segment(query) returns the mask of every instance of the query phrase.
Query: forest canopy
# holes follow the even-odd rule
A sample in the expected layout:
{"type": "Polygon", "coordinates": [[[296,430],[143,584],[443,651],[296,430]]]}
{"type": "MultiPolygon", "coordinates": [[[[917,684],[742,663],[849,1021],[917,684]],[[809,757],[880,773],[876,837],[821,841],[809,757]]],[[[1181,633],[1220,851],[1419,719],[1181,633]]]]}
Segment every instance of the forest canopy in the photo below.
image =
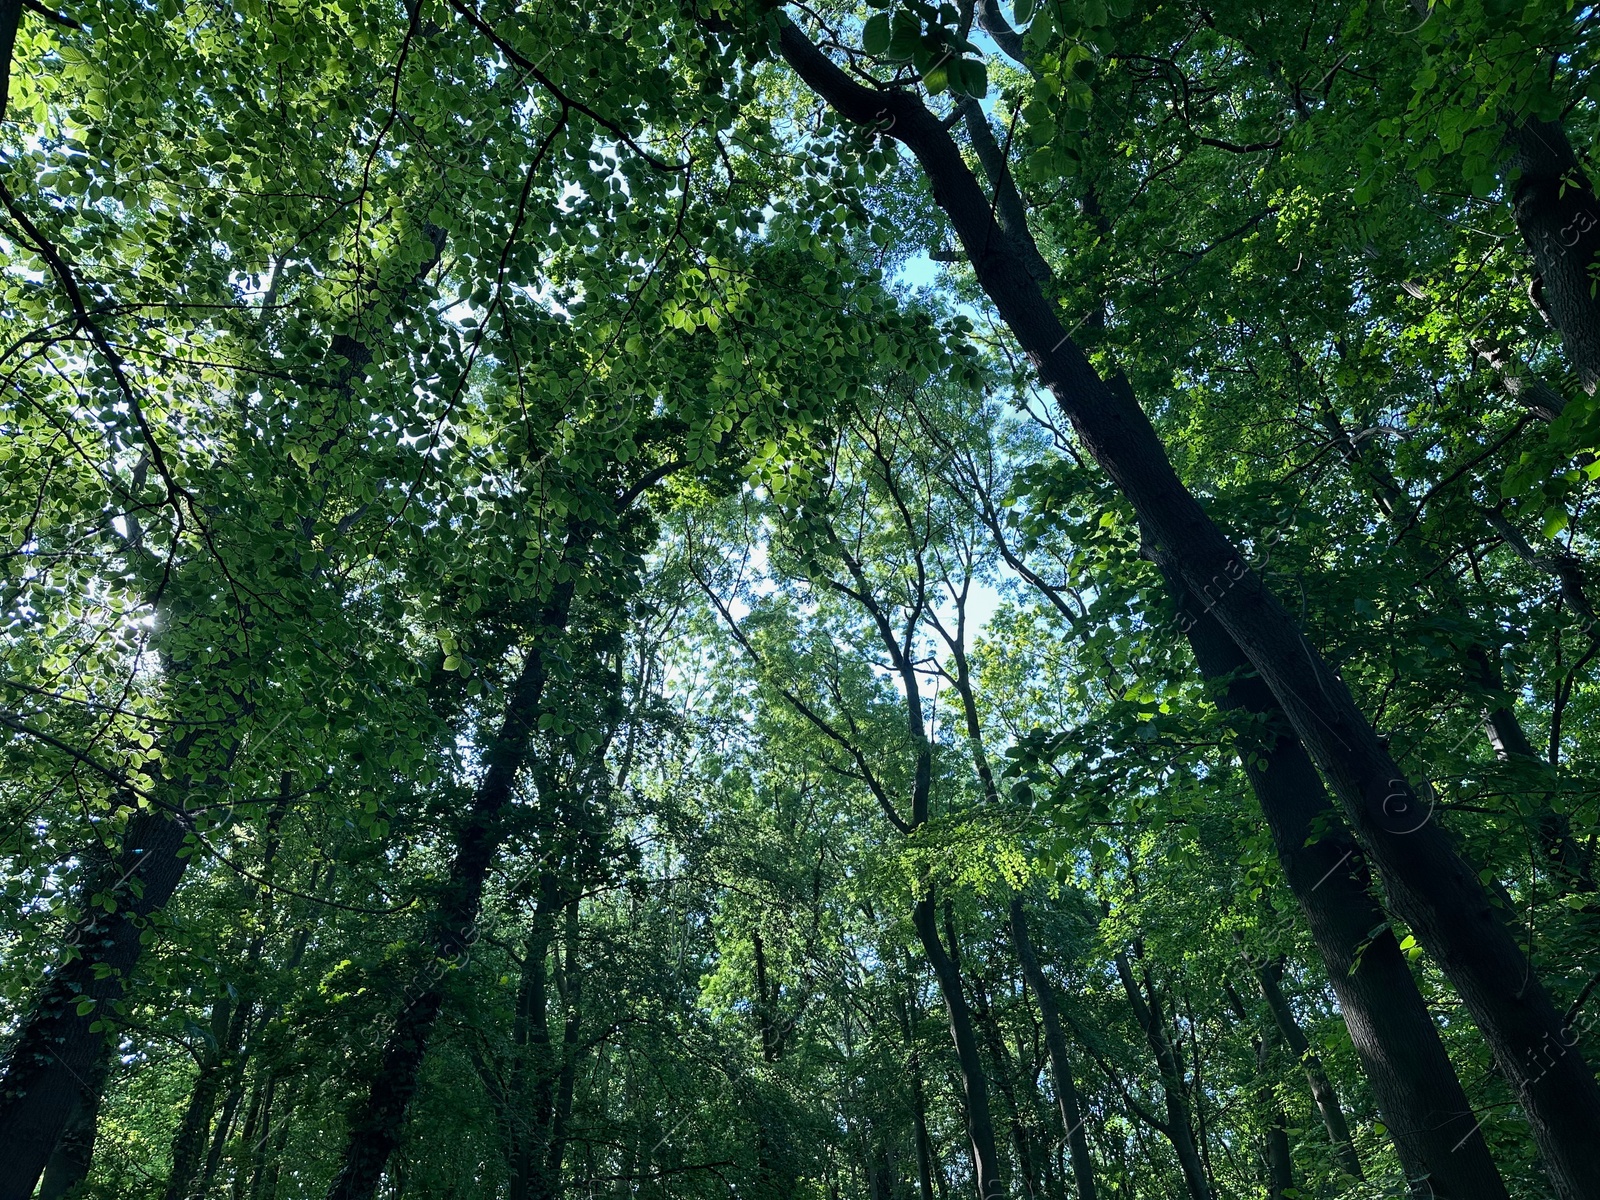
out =
{"type": "Polygon", "coordinates": [[[1600,210],[1591,151],[1600,128],[1600,9],[1552,0],[819,0],[0,0],[0,1200],[1600,1200],[1600,542],[1600,210]]]}

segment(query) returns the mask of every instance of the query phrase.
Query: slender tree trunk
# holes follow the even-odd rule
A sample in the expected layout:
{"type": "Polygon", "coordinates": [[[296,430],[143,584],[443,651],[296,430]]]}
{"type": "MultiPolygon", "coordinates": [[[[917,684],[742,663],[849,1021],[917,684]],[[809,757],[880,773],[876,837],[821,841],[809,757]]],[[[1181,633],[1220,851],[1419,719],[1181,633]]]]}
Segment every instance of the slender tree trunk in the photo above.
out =
{"type": "Polygon", "coordinates": [[[913,1130],[917,1153],[919,1194],[920,1200],[933,1200],[933,1150],[927,1128],[925,1086],[920,1058],[916,1045],[912,1019],[915,1009],[914,967],[908,953],[906,962],[907,994],[897,1006],[903,1038],[908,1050],[907,1071],[909,1079],[912,1105],[913,1130]]]}
{"type": "Polygon", "coordinates": [[[1264,1045],[1257,1045],[1258,1072],[1261,1079],[1259,1100],[1268,1119],[1265,1135],[1265,1152],[1269,1200],[1284,1200],[1295,1193],[1293,1162],[1287,1129],[1287,1117],[1273,1087],[1267,1069],[1267,1053],[1264,1045]]]}
{"type": "MultiPolygon", "coordinates": [[[[1013,894],[1009,903],[1008,928],[1027,988],[1032,992],[1041,1015],[1053,1086],[1080,1200],[1097,1200],[1093,1163],[1080,1110],[1064,1029],[1055,997],[1029,937],[1021,894],[1013,894]]],[[[1000,793],[984,746],[982,729],[966,647],[966,589],[958,593],[956,634],[946,639],[955,664],[954,685],[961,704],[966,735],[986,802],[997,807],[1000,793]]]]}
{"type": "Polygon", "coordinates": [[[1113,961],[1130,1006],[1157,1063],[1167,1115],[1165,1132],[1177,1156],[1190,1200],[1211,1200],[1211,1191],[1195,1138],[1182,1068],[1166,1031],[1158,993],[1146,973],[1147,997],[1141,989],[1125,953],[1119,951],[1113,961]]]}
{"type": "Polygon", "coordinates": [[[538,902],[525,944],[512,1042],[513,1066],[506,1098],[510,1131],[509,1200],[530,1200],[541,1195],[545,1141],[551,1118],[551,1073],[548,1016],[548,957],[554,936],[554,923],[559,900],[555,875],[547,871],[540,876],[538,902]]]}
{"type": "Polygon", "coordinates": [[[1133,507],[1154,540],[1157,553],[1207,605],[1271,690],[1318,768],[1327,775],[1383,879],[1396,908],[1454,986],[1486,1038],[1528,1119],[1545,1165],[1563,1200],[1589,1200],[1600,1193],[1600,1088],[1543,984],[1535,975],[1501,909],[1442,828],[1433,823],[1431,808],[1397,765],[1339,677],[1310,645],[1294,620],[1178,479],[1157,433],[1140,407],[1115,396],[1095,372],[1047,302],[942,122],[910,91],[868,88],[839,69],[791,21],[783,20],[779,50],[804,81],[846,119],[903,142],[919,160],[937,202],[950,218],[982,288],[1087,448],[1133,507]]]}
{"type": "MultiPolygon", "coordinates": [[[[1041,1200],[1039,1165],[1035,1158],[1033,1145],[1015,1091],[1010,1082],[1014,1067],[999,1035],[999,1029],[981,979],[975,974],[973,978],[973,991],[976,1002],[975,1015],[994,1069],[994,1082],[1009,1120],[1022,1183],[1027,1200],[1041,1200]]],[[[947,932],[947,940],[954,940],[947,932]]]]}
{"type": "Polygon", "coordinates": [[[1334,1149],[1335,1159],[1342,1170],[1357,1179],[1364,1178],[1362,1167],[1354,1146],[1342,1105],[1318,1055],[1311,1050],[1309,1043],[1280,987],[1276,966],[1256,962],[1253,971],[1260,993],[1270,1012],[1280,1036],[1304,1071],[1313,1100],[1334,1149]]]}
{"type": "Polygon", "coordinates": [[[207,1142],[219,1093],[224,1082],[223,1063],[212,1056],[202,1063],[196,1077],[179,1131],[174,1140],[172,1152],[173,1162],[162,1200],[187,1200],[207,1142]]]}
{"type": "MultiPolygon", "coordinates": [[[[217,1101],[238,1066],[238,1056],[253,1003],[248,998],[235,1001],[223,996],[213,1006],[212,1026],[218,1039],[215,1047],[203,1056],[184,1117],[173,1143],[172,1164],[163,1200],[185,1200],[196,1191],[196,1178],[202,1169],[202,1154],[206,1151],[217,1101]]],[[[258,938],[251,952],[252,961],[259,958],[261,942],[258,938]]]]}
{"type": "Polygon", "coordinates": [[[241,1056],[230,1064],[229,1074],[231,1081],[222,1111],[217,1121],[204,1167],[193,1194],[204,1197],[210,1190],[211,1185],[219,1169],[226,1146],[232,1132],[244,1091],[245,1062],[241,1056]]]}
{"type": "MultiPolygon", "coordinates": [[[[570,578],[556,586],[537,623],[534,643],[524,654],[521,669],[508,698],[502,721],[486,756],[488,764],[461,833],[444,894],[433,917],[429,948],[437,965],[462,961],[477,939],[477,921],[482,892],[500,838],[501,814],[510,801],[536,726],[547,677],[547,652],[566,627],[574,587],[570,578]]],[[[352,1120],[340,1170],[328,1192],[328,1200],[371,1200],[399,1138],[431,1033],[443,1002],[442,969],[429,972],[411,986],[387,1038],[380,1065],[364,1104],[352,1120]]],[[[576,529],[569,534],[563,561],[571,562],[589,537],[576,529]]]]}
{"type": "MultiPolygon", "coordinates": [[[[1261,1112],[1267,1116],[1262,1158],[1269,1200],[1281,1200],[1294,1188],[1293,1165],[1287,1134],[1287,1119],[1274,1087],[1267,1039],[1251,1032],[1250,1039],[1255,1054],[1257,1073],[1257,1101],[1261,1112]]],[[[1252,1019],[1242,999],[1231,983],[1224,982],[1224,991],[1237,1018],[1248,1025],[1252,1019]]]]}
{"type": "MultiPolygon", "coordinates": [[[[1483,726],[1498,759],[1521,762],[1543,774],[1549,766],[1535,750],[1514,708],[1497,660],[1484,646],[1469,641],[1462,649],[1460,669],[1464,687],[1490,696],[1482,712],[1483,726]]],[[[1397,539],[1420,525],[1414,503],[1377,451],[1363,446],[1348,432],[1324,396],[1319,406],[1323,425],[1342,448],[1343,458],[1356,476],[1365,476],[1365,485],[1385,518],[1397,528],[1397,539]]],[[[1583,855],[1572,839],[1569,817],[1553,808],[1549,791],[1535,799],[1531,816],[1533,829],[1543,851],[1546,864],[1567,891],[1582,887],[1583,855]]],[[[1466,619],[1470,617],[1469,609],[1441,555],[1428,545],[1409,538],[1405,542],[1440,595],[1443,603],[1466,619]]],[[[1290,346],[1291,359],[1298,370],[1305,366],[1290,346]]]]}
{"type": "Polygon", "coordinates": [[[1040,1010],[1054,1091],[1066,1138],[1079,1200],[1098,1200],[1094,1168],[1072,1069],[1065,1032],[1053,990],[1032,945],[1020,895],[1014,895],[1010,901],[1009,921],[1010,931],[1026,981],[1040,1010]]]}
{"type": "Polygon", "coordinates": [[[249,1088],[249,1100],[246,1106],[245,1122],[240,1135],[241,1159],[232,1165],[232,1181],[229,1190],[230,1200],[243,1200],[253,1168],[256,1145],[257,1130],[265,1119],[263,1099],[270,1099],[271,1079],[261,1070],[255,1071],[249,1088]]]}
{"type": "Polygon", "coordinates": [[[560,1193],[564,1158],[568,1137],[580,1046],[582,981],[578,968],[579,901],[568,901],[561,976],[558,989],[564,1010],[561,1063],[557,1079],[546,1150],[543,1195],[536,1200],[556,1200],[560,1193]]]}
{"type": "Polygon", "coordinates": [[[962,1084],[965,1116],[970,1141],[979,1200],[1003,1200],[1005,1192],[1001,1181],[987,1084],[959,971],[940,941],[934,899],[929,895],[918,901],[913,911],[913,923],[944,1000],[962,1084]]]}

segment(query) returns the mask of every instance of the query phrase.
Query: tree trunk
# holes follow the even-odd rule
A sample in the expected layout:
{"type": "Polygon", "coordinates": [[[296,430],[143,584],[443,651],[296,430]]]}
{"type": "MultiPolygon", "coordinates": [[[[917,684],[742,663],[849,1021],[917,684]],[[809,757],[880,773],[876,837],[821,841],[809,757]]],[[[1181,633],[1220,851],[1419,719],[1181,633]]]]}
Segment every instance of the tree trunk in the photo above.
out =
{"type": "Polygon", "coordinates": [[[1284,1042],[1304,1071],[1313,1101],[1334,1148],[1335,1160],[1343,1171],[1357,1179],[1365,1178],[1339,1098],[1319,1058],[1310,1048],[1309,1043],[1279,985],[1277,968],[1265,963],[1256,963],[1253,973],[1264,1001],[1284,1042]]]}
{"type": "Polygon", "coordinates": [[[207,1144],[212,1120],[223,1082],[223,1063],[209,1058],[200,1066],[180,1128],[174,1140],[172,1151],[172,1165],[162,1200],[187,1200],[200,1165],[202,1154],[207,1144]]]}
{"type": "MultiPolygon", "coordinates": [[[[488,765],[462,829],[446,887],[432,922],[429,947],[437,966],[411,985],[387,1038],[366,1102],[352,1121],[339,1172],[329,1189],[328,1200],[371,1200],[393,1149],[397,1147],[429,1038],[443,1002],[442,982],[447,965],[462,962],[477,939],[477,920],[482,892],[500,837],[500,816],[512,797],[537,722],[547,676],[546,656],[551,644],[565,629],[573,593],[571,577],[555,587],[537,622],[534,644],[526,651],[499,728],[486,756],[488,765]]],[[[576,529],[569,534],[562,560],[571,563],[589,535],[576,529]]]]}
{"type": "Polygon", "coordinates": [[[1314,762],[1327,775],[1378,869],[1397,910],[1454,986],[1491,1046],[1496,1060],[1529,1120],[1544,1163],[1563,1200],[1589,1200],[1600,1193],[1600,1088],[1498,906],[1397,765],[1343,682],[1306,640],[1298,625],[1179,480],[1152,425],[1138,405],[1119,398],[1099,378],[1045,299],[948,132],[912,91],[872,89],[849,77],[786,19],[780,31],[779,50],[803,79],[846,119],[905,143],[922,165],[936,201],[949,216],[982,287],[1085,446],[1132,505],[1163,558],[1211,611],[1275,696],[1314,762]]]}
{"type": "Polygon", "coordinates": [[[914,965],[908,952],[906,959],[907,994],[897,1005],[902,1035],[908,1050],[907,1070],[911,1093],[913,1129],[917,1152],[919,1195],[920,1200],[934,1200],[933,1181],[934,1168],[932,1147],[927,1126],[925,1088],[920,1057],[916,1047],[912,1018],[915,1008],[914,965]]]}
{"type": "Polygon", "coordinates": [[[987,1084],[958,968],[939,940],[935,901],[929,895],[917,902],[913,911],[913,923],[944,1000],[964,1095],[964,1111],[972,1152],[975,1178],[979,1200],[1004,1200],[1005,1192],[1001,1182],[987,1084]]]}
{"type": "Polygon", "coordinates": [[[1240,757],[1267,822],[1285,877],[1305,917],[1402,1164],[1418,1196],[1505,1200],[1507,1195],[1461,1085],[1382,908],[1370,893],[1363,856],[1338,815],[1302,745],[1286,729],[1274,700],[1233,643],[1168,570],[1164,571],[1197,663],[1208,681],[1230,680],[1218,700],[1223,707],[1266,719],[1263,739],[1240,757]]]}
{"type": "MultiPolygon", "coordinates": [[[[253,1003],[248,999],[233,1001],[224,996],[213,1005],[212,1027],[217,1037],[216,1046],[203,1056],[183,1121],[173,1143],[172,1164],[163,1200],[183,1200],[196,1193],[197,1177],[202,1169],[202,1154],[206,1151],[217,1101],[237,1066],[237,1058],[253,1003]]],[[[259,958],[261,943],[259,939],[252,948],[251,960],[259,958]]]]}
{"type": "MultiPolygon", "coordinates": [[[[1009,905],[1008,928],[1026,984],[1040,1010],[1054,1091],[1080,1200],[1097,1200],[1094,1170],[1072,1072],[1065,1033],[1052,990],[1029,938],[1021,895],[1013,894],[1009,905]]],[[[956,667],[954,685],[960,700],[967,739],[986,802],[997,807],[1001,798],[984,746],[982,729],[973,686],[970,664],[965,647],[966,619],[966,591],[959,592],[956,636],[946,639],[956,667]]]]}
{"type": "Polygon", "coordinates": [[[111,1059],[111,1046],[107,1041],[103,1046],[97,1065],[80,1089],[71,1113],[45,1168],[36,1200],[58,1200],[67,1195],[87,1178],[91,1165],[97,1129],[97,1118],[111,1059]]]}
{"type": "Polygon", "coordinates": [[[544,1190],[535,1200],[556,1200],[560,1193],[564,1158],[567,1143],[580,1046],[582,981],[577,971],[577,958],[579,923],[579,903],[575,898],[567,904],[563,958],[558,990],[564,1011],[561,1058],[545,1151],[544,1190]]]}
{"type": "MultiPolygon", "coordinates": [[[[1011,1127],[1012,1138],[1026,1200],[1042,1200],[1038,1165],[1024,1116],[1011,1082],[1014,1066],[1000,1036],[999,1029],[980,977],[975,974],[973,980],[975,1015],[994,1069],[994,1082],[1011,1127]]],[[[954,942],[953,934],[947,921],[947,940],[954,942]]]]}
{"type": "Polygon", "coordinates": [[[1010,902],[1009,927],[1025,979],[1040,1010],[1053,1085],[1067,1143],[1079,1200],[1098,1200],[1093,1161],[1088,1145],[1064,1029],[1053,990],[1032,945],[1020,895],[1014,895],[1010,902]]]}
{"type": "Polygon", "coordinates": [[[1293,1163],[1287,1130],[1287,1117],[1276,1095],[1266,1071],[1267,1065],[1265,1047],[1261,1046],[1258,1051],[1258,1069],[1263,1079],[1259,1098],[1268,1117],[1265,1139],[1268,1192],[1269,1200],[1283,1200],[1295,1194],[1293,1163]]]}
{"type": "Polygon", "coordinates": [[[1142,993],[1125,953],[1120,952],[1112,959],[1130,1006],[1156,1060],[1168,1119],[1164,1130],[1177,1156],[1190,1200],[1211,1200],[1211,1191],[1194,1135],[1182,1068],[1166,1032],[1158,994],[1147,974],[1145,980],[1149,988],[1148,998],[1142,993]]]}
{"type": "Polygon", "coordinates": [[[1600,376],[1600,303],[1594,295],[1595,271],[1600,254],[1600,204],[1560,123],[1529,118],[1510,127],[1506,140],[1510,153],[1507,166],[1512,182],[1513,209],[1516,224],[1531,252],[1537,273],[1535,298],[1560,332],[1569,359],[1586,390],[1592,393],[1600,376]]]}
{"type": "Polygon", "coordinates": [[[92,1120],[99,1103],[85,1104],[83,1082],[105,1079],[98,1066],[107,1051],[106,1033],[96,1023],[111,1021],[111,1009],[123,996],[127,976],[139,959],[144,920],[169,900],[189,860],[178,856],[187,832],[180,820],[162,811],[145,809],[130,821],[121,853],[83,886],[85,916],[73,929],[68,942],[79,949],[79,957],[60,965],[30,1010],[6,1058],[0,1082],[0,1200],[29,1200],[67,1124],[73,1117],[92,1120]],[[88,904],[87,897],[101,891],[117,898],[115,913],[88,904]],[[136,896],[129,885],[136,879],[143,888],[136,896]]]}
{"type": "Polygon", "coordinates": [[[509,1130],[509,1200],[532,1200],[543,1195],[544,1153],[553,1104],[548,1015],[548,956],[554,936],[555,911],[559,903],[557,883],[553,873],[544,871],[539,880],[539,897],[525,945],[512,1038],[513,1066],[506,1098],[509,1130]]]}

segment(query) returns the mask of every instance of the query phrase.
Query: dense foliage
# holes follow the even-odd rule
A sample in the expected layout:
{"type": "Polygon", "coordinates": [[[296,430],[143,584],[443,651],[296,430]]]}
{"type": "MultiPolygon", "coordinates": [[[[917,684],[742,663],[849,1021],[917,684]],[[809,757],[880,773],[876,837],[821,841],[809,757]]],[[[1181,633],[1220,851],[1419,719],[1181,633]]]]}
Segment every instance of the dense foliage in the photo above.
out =
{"type": "Polygon", "coordinates": [[[991,0],[781,4],[768,0],[237,0],[233,3],[2,0],[0,50],[0,1198],[913,1200],[1379,1197],[1599,1200],[1600,623],[1594,530],[1600,462],[1600,217],[1587,150],[1600,128],[1597,10],[1548,0],[1229,0],[991,0]]]}

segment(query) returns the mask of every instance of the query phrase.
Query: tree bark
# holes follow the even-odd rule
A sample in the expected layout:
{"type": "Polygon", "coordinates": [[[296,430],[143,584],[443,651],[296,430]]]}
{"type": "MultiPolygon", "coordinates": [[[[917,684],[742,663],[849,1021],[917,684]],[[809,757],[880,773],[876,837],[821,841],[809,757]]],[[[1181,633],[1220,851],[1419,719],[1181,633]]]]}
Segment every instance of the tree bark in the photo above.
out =
{"type": "Polygon", "coordinates": [[[1137,404],[1120,399],[1099,378],[1045,299],[942,122],[910,91],[869,88],[844,73],[790,21],[782,22],[779,50],[801,78],[845,119],[903,142],[920,162],[939,206],[949,215],[981,286],[1085,446],[1130,503],[1155,542],[1156,552],[1205,603],[1275,696],[1315,764],[1326,774],[1402,916],[1454,986],[1488,1041],[1499,1066],[1527,1116],[1544,1162],[1563,1200],[1587,1200],[1600,1192],[1600,1089],[1542,982],[1537,979],[1497,903],[1433,818],[1430,806],[1399,768],[1343,682],[1307,641],[1295,621],[1179,480],[1152,425],[1137,404]]]}
{"type": "Polygon", "coordinates": [[[111,1048],[108,1041],[103,1047],[95,1070],[84,1082],[67,1122],[45,1168],[36,1200],[59,1200],[70,1193],[89,1176],[96,1136],[98,1112],[110,1063],[111,1048]]]}
{"type": "Polygon", "coordinates": [[[1594,295],[1600,256],[1600,203],[1560,123],[1527,118],[1509,127],[1506,140],[1515,222],[1531,253],[1537,274],[1538,300],[1561,335],[1568,358],[1586,390],[1592,393],[1600,379],[1600,303],[1594,295]]]}
{"type": "Polygon", "coordinates": [[[1226,708],[1266,719],[1263,741],[1240,756],[1268,824],[1287,882],[1305,916],[1404,1169],[1418,1195],[1503,1200],[1508,1196],[1472,1114],[1471,1107],[1385,915],[1369,890],[1364,857],[1340,819],[1302,745],[1287,731],[1271,694],[1250,670],[1239,649],[1167,571],[1192,650],[1203,675],[1212,682],[1229,681],[1218,701],[1226,708]]]}
{"type": "MultiPolygon", "coordinates": [[[[253,1003],[250,999],[230,1000],[224,996],[213,1005],[212,1027],[218,1040],[214,1048],[203,1055],[183,1121],[173,1143],[172,1164],[164,1194],[164,1200],[185,1200],[196,1192],[197,1177],[203,1169],[202,1156],[208,1147],[212,1121],[218,1099],[237,1067],[237,1059],[253,1003]]],[[[262,944],[258,938],[250,958],[258,959],[262,944]]]]}

